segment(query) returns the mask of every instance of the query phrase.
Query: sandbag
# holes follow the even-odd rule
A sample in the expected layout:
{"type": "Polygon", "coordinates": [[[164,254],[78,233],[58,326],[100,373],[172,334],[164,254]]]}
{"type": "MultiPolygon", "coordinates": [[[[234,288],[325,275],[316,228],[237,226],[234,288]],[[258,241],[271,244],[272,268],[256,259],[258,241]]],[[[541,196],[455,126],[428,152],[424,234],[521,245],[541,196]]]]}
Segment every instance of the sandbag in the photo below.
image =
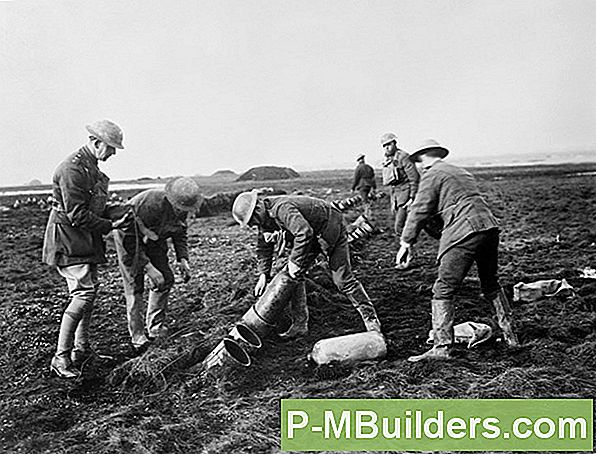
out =
{"type": "MultiPolygon", "coordinates": [[[[486,324],[468,321],[454,326],[454,343],[460,343],[467,344],[467,348],[471,348],[490,339],[492,335],[492,328],[486,324]]],[[[429,337],[426,342],[431,345],[434,341],[434,334],[433,330],[429,330],[429,337]]]]}
{"type": "Polygon", "coordinates": [[[574,293],[574,288],[564,279],[560,280],[554,279],[549,280],[541,280],[530,283],[525,283],[521,282],[513,286],[513,301],[534,301],[542,297],[565,296],[574,293]]]}

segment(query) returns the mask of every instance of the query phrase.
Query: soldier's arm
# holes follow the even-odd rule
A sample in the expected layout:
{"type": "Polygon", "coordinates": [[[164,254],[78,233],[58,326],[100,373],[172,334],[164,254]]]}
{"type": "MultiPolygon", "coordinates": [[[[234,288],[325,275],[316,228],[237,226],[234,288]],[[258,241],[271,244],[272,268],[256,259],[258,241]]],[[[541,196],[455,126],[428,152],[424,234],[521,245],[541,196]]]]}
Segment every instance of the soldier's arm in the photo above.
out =
{"type": "Polygon", "coordinates": [[[80,168],[73,168],[66,172],[62,172],[59,182],[62,195],[62,201],[67,216],[73,227],[91,231],[97,231],[105,234],[111,230],[112,226],[111,220],[103,218],[92,212],[89,208],[89,195],[85,190],[86,176],[80,168]]]}
{"type": "Polygon", "coordinates": [[[262,231],[259,230],[257,241],[256,251],[257,259],[257,270],[259,274],[265,274],[269,278],[271,271],[273,259],[274,251],[275,244],[266,242],[262,231]]]}
{"type": "Polygon", "coordinates": [[[376,179],[375,175],[374,168],[373,169],[371,165],[371,174],[372,184],[372,188],[376,190],[377,186],[376,183],[376,179]]]}
{"type": "Polygon", "coordinates": [[[409,192],[409,198],[413,199],[415,198],[419,188],[420,176],[415,164],[411,161],[409,157],[404,155],[402,159],[402,165],[406,174],[408,178],[409,192]]]}
{"type": "Polygon", "coordinates": [[[356,186],[357,186],[360,179],[360,167],[357,167],[354,173],[354,177],[352,187],[352,188],[350,189],[355,190],[356,186]]]}
{"type": "Polygon", "coordinates": [[[187,239],[187,224],[185,219],[180,219],[182,220],[178,220],[178,224],[175,231],[171,236],[176,256],[177,261],[179,262],[184,259],[188,260],[189,258],[187,239]]]}
{"type": "Polygon", "coordinates": [[[314,235],[313,229],[297,208],[289,204],[285,204],[277,209],[276,217],[293,236],[294,238],[293,246],[288,259],[300,268],[305,266],[307,257],[312,239],[314,235]]]}
{"type": "Polygon", "coordinates": [[[437,181],[431,176],[422,179],[419,190],[410,209],[403,232],[401,237],[401,241],[410,244],[415,243],[419,233],[423,226],[426,219],[435,214],[437,210],[439,193],[440,188],[437,181]]]}

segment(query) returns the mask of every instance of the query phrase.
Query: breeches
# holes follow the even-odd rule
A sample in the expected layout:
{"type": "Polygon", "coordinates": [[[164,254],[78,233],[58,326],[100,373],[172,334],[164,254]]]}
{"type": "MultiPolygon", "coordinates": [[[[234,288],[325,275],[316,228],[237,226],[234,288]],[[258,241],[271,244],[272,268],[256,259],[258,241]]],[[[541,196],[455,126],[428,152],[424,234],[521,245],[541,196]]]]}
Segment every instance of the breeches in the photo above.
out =
{"type": "Polygon", "coordinates": [[[451,300],[475,261],[477,266],[480,283],[483,294],[490,294],[500,289],[497,275],[498,267],[498,255],[499,233],[498,229],[491,230],[474,233],[444,253],[441,257],[439,262],[438,277],[433,287],[433,298],[437,300],[451,300]]]}
{"type": "MultiPolygon", "coordinates": [[[[347,241],[347,233],[341,213],[332,210],[329,221],[329,226],[324,233],[320,241],[321,248],[328,258],[328,263],[334,283],[341,292],[348,293],[352,292],[359,284],[358,280],[354,276],[351,267],[348,242],[347,241]]],[[[312,257],[313,262],[316,257],[312,257]]]]}
{"type": "Polygon", "coordinates": [[[124,292],[128,295],[144,293],[144,270],[138,262],[137,248],[142,248],[145,254],[151,263],[156,268],[163,274],[165,282],[162,291],[170,290],[174,283],[174,275],[172,270],[169,265],[167,254],[167,241],[163,241],[151,242],[144,244],[137,240],[137,244],[134,243],[135,237],[125,236],[119,231],[114,231],[114,237],[118,258],[119,267],[123,282],[124,292]]]}
{"type": "Polygon", "coordinates": [[[70,351],[73,346],[84,351],[89,345],[88,330],[98,287],[97,268],[96,264],[78,264],[57,268],[60,275],[66,279],[69,291],[71,296],[71,300],[62,317],[60,333],[58,343],[58,353],[62,353],[70,351]]]}

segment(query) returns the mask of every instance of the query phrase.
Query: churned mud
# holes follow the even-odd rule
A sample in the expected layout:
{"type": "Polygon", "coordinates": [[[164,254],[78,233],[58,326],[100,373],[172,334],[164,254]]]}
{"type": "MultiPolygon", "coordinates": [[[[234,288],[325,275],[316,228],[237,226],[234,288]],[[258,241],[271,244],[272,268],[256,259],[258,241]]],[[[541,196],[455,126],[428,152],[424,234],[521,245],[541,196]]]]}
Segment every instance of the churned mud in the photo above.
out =
{"type": "MultiPolygon", "coordinates": [[[[60,275],[39,262],[47,211],[34,205],[0,213],[0,452],[188,453],[279,452],[279,399],[292,397],[363,398],[593,398],[596,394],[596,280],[580,278],[579,268],[596,267],[596,179],[581,166],[541,169],[476,170],[483,192],[502,223],[500,266],[501,281],[510,297],[515,283],[564,278],[576,289],[575,295],[514,304],[514,324],[524,347],[510,351],[497,336],[471,350],[459,347],[452,362],[410,364],[406,358],[427,348],[426,341],[430,324],[430,296],[435,274],[436,242],[423,233],[416,249],[415,267],[401,272],[392,267],[397,247],[392,233],[387,198],[376,202],[375,219],[380,232],[352,247],[353,268],[375,302],[390,349],[385,360],[348,366],[315,367],[305,359],[316,340],[364,330],[362,323],[349,302],[334,287],[322,263],[308,274],[307,291],[311,317],[309,334],[302,339],[284,342],[273,334],[253,356],[253,365],[206,375],[199,364],[255,300],[251,293],[255,283],[254,232],[237,228],[228,213],[195,219],[189,230],[189,244],[194,277],[188,284],[178,283],[170,296],[169,336],[139,358],[130,359],[124,300],[113,247],[109,248],[109,263],[100,270],[101,292],[94,311],[91,335],[98,357],[84,368],[84,379],[67,383],[49,375],[48,366],[56,343],[61,315],[69,297],[60,275]]],[[[318,176],[265,184],[289,192],[296,190],[332,201],[349,196],[350,172],[327,173],[318,176]]],[[[467,277],[457,299],[456,322],[477,321],[496,327],[490,306],[480,300],[476,271],[467,277]]],[[[204,185],[206,193],[231,192],[250,187],[245,185],[204,185]]],[[[346,213],[348,223],[359,214],[357,208],[346,213]]],[[[280,330],[289,319],[282,318],[280,330]]]]}

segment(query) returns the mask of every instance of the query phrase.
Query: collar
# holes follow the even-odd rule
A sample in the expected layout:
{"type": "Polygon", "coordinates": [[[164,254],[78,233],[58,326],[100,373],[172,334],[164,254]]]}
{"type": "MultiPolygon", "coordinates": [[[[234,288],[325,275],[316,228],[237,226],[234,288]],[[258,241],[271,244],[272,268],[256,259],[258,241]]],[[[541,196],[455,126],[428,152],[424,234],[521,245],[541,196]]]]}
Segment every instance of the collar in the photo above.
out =
{"type": "Polygon", "coordinates": [[[82,155],[86,160],[91,161],[94,165],[98,166],[98,160],[97,158],[91,149],[89,149],[87,145],[86,145],[81,148],[82,155]]]}
{"type": "Polygon", "coordinates": [[[436,164],[436,163],[441,162],[442,162],[442,159],[440,158],[436,158],[436,160],[435,160],[429,164],[423,167],[423,170],[428,170],[436,164]]]}

